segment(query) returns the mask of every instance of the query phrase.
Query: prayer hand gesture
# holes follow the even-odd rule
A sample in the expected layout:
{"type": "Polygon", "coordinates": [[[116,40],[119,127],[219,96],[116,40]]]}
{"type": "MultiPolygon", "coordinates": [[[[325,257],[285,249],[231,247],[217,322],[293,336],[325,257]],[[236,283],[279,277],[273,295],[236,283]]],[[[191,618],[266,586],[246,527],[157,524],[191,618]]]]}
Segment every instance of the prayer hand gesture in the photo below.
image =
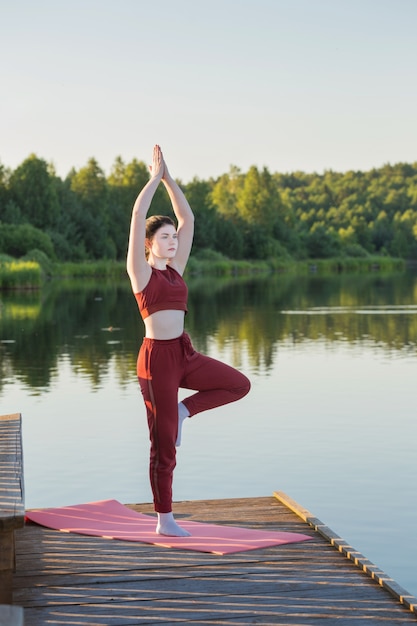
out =
{"type": "Polygon", "coordinates": [[[157,179],[159,182],[163,178],[165,167],[163,156],[161,149],[159,145],[155,145],[153,151],[152,165],[149,166],[150,171],[153,179],[157,179]]]}

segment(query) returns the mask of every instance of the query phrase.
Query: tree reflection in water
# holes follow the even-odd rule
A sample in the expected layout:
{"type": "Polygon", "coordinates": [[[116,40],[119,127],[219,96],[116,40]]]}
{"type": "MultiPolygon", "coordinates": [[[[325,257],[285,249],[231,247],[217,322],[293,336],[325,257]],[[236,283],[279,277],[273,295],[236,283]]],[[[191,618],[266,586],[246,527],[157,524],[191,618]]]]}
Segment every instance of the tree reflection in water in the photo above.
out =
{"type": "MultiPolygon", "coordinates": [[[[383,350],[415,353],[417,332],[417,278],[412,272],[396,275],[343,275],[326,277],[281,275],[231,279],[209,278],[190,278],[189,312],[186,319],[186,327],[197,349],[207,351],[209,342],[221,351],[232,345],[233,365],[240,366],[246,353],[253,373],[271,370],[277,349],[282,342],[298,344],[307,341],[344,342],[367,345],[374,344],[383,350]]],[[[4,381],[17,378],[34,391],[47,388],[59,365],[60,358],[65,355],[76,372],[81,371],[89,377],[93,388],[100,387],[102,374],[108,372],[109,360],[114,360],[119,384],[123,386],[127,378],[134,376],[137,351],[143,335],[143,328],[134,299],[127,284],[108,284],[76,281],[71,283],[54,281],[40,291],[0,292],[0,394],[4,381]]]]}

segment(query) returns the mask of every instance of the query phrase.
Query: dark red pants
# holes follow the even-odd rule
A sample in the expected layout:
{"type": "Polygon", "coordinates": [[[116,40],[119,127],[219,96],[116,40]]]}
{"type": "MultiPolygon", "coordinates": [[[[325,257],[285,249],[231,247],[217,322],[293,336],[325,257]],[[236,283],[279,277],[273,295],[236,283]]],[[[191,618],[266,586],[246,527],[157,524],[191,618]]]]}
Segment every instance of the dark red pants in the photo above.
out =
{"type": "Polygon", "coordinates": [[[144,338],[138,357],[137,366],[137,373],[146,408],[151,443],[150,454],[150,479],[154,500],[155,511],[165,513],[172,511],[172,486],[173,474],[176,463],[176,442],[178,431],[178,388],[197,390],[197,392],[183,400],[191,416],[204,411],[238,400],[250,391],[250,381],[241,373],[228,365],[195,351],[188,336],[185,332],[181,337],[170,340],[159,340],[144,338]]]}

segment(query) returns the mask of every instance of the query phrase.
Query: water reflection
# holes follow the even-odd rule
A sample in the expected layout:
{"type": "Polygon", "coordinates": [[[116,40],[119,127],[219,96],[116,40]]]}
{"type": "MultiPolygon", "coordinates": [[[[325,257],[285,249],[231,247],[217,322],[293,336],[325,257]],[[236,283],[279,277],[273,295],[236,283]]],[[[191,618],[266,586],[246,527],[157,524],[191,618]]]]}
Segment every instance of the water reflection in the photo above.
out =
{"type": "MultiPolygon", "coordinates": [[[[239,368],[247,351],[252,372],[267,371],[273,367],[277,344],[282,342],[298,344],[307,340],[374,344],[389,351],[394,350],[400,353],[415,353],[417,332],[417,280],[411,272],[392,276],[369,275],[365,276],[299,277],[284,275],[237,279],[189,278],[190,299],[186,325],[197,348],[205,352],[214,339],[219,351],[232,346],[233,364],[239,368]]],[[[137,351],[143,335],[143,326],[127,282],[122,284],[54,281],[41,291],[5,292],[0,293],[0,393],[5,381],[15,377],[34,390],[47,388],[58,367],[59,356],[66,356],[75,372],[82,372],[89,377],[93,388],[99,387],[103,376],[108,372],[109,360],[114,357],[118,381],[122,387],[135,369],[137,351]]]]}
{"type": "MultiPolygon", "coordinates": [[[[262,496],[280,488],[311,511],[415,595],[417,557],[415,535],[417,512],[412,496],[417,474],[414,440],[417,434],[414,415],[417,321],[416,274],[406,273],[400,275],[332,276],[295,277],[286,275],[235,279],[189,278],[190,298],[186,325],[197,348],[242,368],[253,382],[252,392],[240,403],[223,408],[187,425],[175,478],[176,499],[262,496]]],[[[122,284],[53,281],[42,291],[0,292],[0,413],[23,412],[24,419],[25,478],[27,507],[54,506],[110,498],[126,502],[149,502],[148,465],[149,446],[145,415],[136,378],[136,358],[144,329],[127,280],[122,284]]]]}

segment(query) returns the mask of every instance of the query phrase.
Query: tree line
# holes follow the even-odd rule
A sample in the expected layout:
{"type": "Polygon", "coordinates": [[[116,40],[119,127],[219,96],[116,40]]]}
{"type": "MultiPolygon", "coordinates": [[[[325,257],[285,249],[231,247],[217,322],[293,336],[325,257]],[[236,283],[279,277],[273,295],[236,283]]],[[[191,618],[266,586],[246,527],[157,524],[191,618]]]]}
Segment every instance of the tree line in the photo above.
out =
{"type": "MultiPolygon", "coordinates": [[[[364,256],[376,254],[417,260],[417,163],[388,164],[365,172],[360,171],[309,173],[299,171],[290,173],[272,173],[266,168],[251,167],[245,172],[234,166],[226,173],[215,179],[203,180],[196,178],[186,184],[180,183],[196,215],[196,230],[193,251],[197,256],[211,250],[233,259],[308,258],[329,258],[339,256],[364,256]]],[[[38,249],[52,260],[64,261],[83,261],[103,259],[120,260],[125,259],[132,206],[138,193],[149,178],[149,171],[145,162],[134,159],[127,164],[117,156],[108,177],[93,157],[79,170],[72,169],[65,179],[58,177],[52,165],[32,154],[13,171],[0,164],[0,253],[18,258],[38,249]]],[[[169,198],[164,188],[159,186],[149,214],[171,214],[169,198]]]]}

